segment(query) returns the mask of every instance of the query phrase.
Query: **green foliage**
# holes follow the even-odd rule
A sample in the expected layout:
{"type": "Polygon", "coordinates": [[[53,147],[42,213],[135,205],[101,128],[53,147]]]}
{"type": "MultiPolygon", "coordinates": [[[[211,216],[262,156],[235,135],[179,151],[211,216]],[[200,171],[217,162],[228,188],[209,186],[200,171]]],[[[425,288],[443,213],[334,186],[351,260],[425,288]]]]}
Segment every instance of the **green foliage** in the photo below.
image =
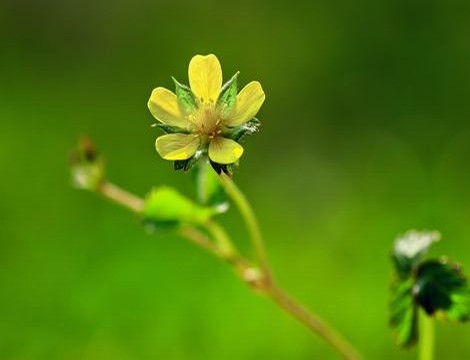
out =
{"type": "Polygon", "coordinates": [[[197,100],[189,86],[182,84],[173,77],[172,78],[175,84],[175,91],[177,98],[178,103],[183,112],[189,113],[197,108],[197,100]]]}
{"type": "Polygon", "coordinates": [[[204,161],[199,164],[194,170],[194,177],[198,200],[201,204],[215,208],[219,212],[225,212],[229,206],[228,200],[225,192],[219,181],[219,176],[209,164],[208,162],[204,161]]]}
{"type": "Polygon", "coordinates": [[[412,290],[413,290],[413,279],[408,279],[406,280],[398,280],[393,283],[391,287],[390,318],[390,325],[394,330],[396,342],[400,347],[408,347],[414,345],[418,338],[418,316],[417,307],[414,301],[412,290]]]}
{"type": "Polygon", "coordinates": [[[232,109],[235,104],[237,95],[238,88],[237,81],[239,73],[238,71],[234,76],[223,85],[217,101],[217,105],[221,108],[224,113],[226,113],[232,109]]]}
{"type": "Polygon", "coordinates": [[[227,129],[224,133],[224,137],[225,136],[234,140],[238,142],[242,141],[244,138],[258,131],[261,124],[261,123],[258,119],[254,118],[252,119],[246,123],[236,127],[227,129]]]}
{"type": "Polygon", "coordinates": [[[201,225],[215,214],[214,209],[204,206],[199,205],[182,195],[176,189],[166,186],[162,186],[152,190],[146,197],[143,213],[143,217],[145,222],[158,228],[171,227],[183,224],[201,225]]]}
{"type": "Polygon", "coordinates": [[[420,265],[416,275],[415,284],[415,297],[418,304],[425,310],[427,314],[432,315],[439,311],[445,316],[453,320],[464,321],[468,320],[470,313],[470,293],[467,281],[459,265],[449,263],[443,260],[429,260],[420,265]]]}
{"type": "Polygon", "coordinates": [[[462,322],[468,320],[470,316],[470,289],[460,266],[443,259],[439,260],[425,260],[424,258],[431,245],[440,238],[440,234],[436,232],[424,232],[410,231],[396,240],[392,257],[396,272],[391,288],[390,315],[390,324],[394,331],[397,345],[401,347],[409,347],[416,343],[418,336],[417,316],[419,308],[423,309],[428,316],[441,315],[435,318],[444,318],[462,322]]]}

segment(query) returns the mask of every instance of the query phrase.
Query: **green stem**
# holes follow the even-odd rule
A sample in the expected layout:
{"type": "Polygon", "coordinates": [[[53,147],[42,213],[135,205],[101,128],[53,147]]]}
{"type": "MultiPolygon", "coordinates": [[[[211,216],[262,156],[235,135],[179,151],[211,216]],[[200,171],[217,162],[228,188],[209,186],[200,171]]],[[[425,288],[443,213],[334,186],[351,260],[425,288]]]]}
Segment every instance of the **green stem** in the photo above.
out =
{"type": "MultiPolygon", "coordinates": [[[[289,295],[264,273],[253,267],[244,259],[235,252],[229,257],[224,258],[237,269],[240,276],[252,289],[266,296],[289,314],[315,333],[334,348],[340,354],[342,358],[349,360],[357,360],[362,358],[353,346],[325,321],[318,315],[308,310],[296,300],[289,295]]],[[[222,226],[214,221],[208,223],[207,227],[216,244],[232,244],[231,239],[222,226]]]]}
{"type": "Polygon", "coordinates": [[[233,181],[230,176],[222,173],[219,178],[222,185],[227,194],[233,201],[238,208],[246,224],[261,268],[265,276],[269,279],[271,275],[266,252],[264,242],[257,219],[254,212],[245,196],[233,181]]]}
{"type": "Polygon", "coordinates": [[[216,246],[219,250],[220,257],[224,258],[224,259],[229,261],[233,258],[237,257],[238,253],[232,242],[230,238],[223,228],[216,222],[212,220],[206,222],[205,226],[207,230],[211,236],[215,241],[216,246]]]}
{"type": "Polygon", "coordinates": [[[185,238],[189,240],[196,245],[206,250],[212,254],[217,257],[222,257],[221,251],[217,245],[213,242],[204,234],[194,228],[189,226],[185,226],[180,229],[180,235],[185,238]]]}
{"type": "Polygon", "coordinates": [[[361,358],[357,351],[337,332],[316,314],[310,312],[288,295],[272,281],[271,274],[267,258],[264,242],[256,216],[247,199],[230,177],[225,174],[221,174],[220,181],[227,194],[232,200],[238,208],[247,226],[262,272],[262,280],[255,282],[256,288],[267,296],[292,316],[304,324],[312,331],[321,337],[341,354],[344,359],[359,359],[361,358]]]}
{"type": "Polygon", "coordinates": [[[419,317],[420,327],[419,353],[419,360],[432,360],[434,356],[434,319],[423,311],[420,311],[419,317]]]}
{"type": "Polygon", "coordinates": [[[278,287],[275,283],[271,282],[266,289],[266,294],[277,304],[289,314],[302,323],[313,332],[323,339],[327,343],[331,345],[334,349],[340,353],[343,359],[352,360],[358,360],[362,358],[356,349],[338,332],[318,315],[308,310],[301,304],[292,298],[282,289],[278,287]]]}
{"type": "Polygon", "coordinates": [[[136,213],[141,213],[144,207],[144,199],[140,198],[118,186],[112,183],[107,181],[103,181],[97,188],[97,193],[98,193],[120,205],[125,207],[131,210],[136,213]]]}
{"type": "MultiPolygon", "coordinates": [[[[255,291],[265,295],[294,318],[302,323],[332,346],[344,359],[351,360],[361,359],[360,354],[335,330],[315,313],[309,311],[285,292],[272,281],[266,269],[260,269],[251,265],[249,261],[237,253],[229,236],[223,227],[213,220],[206,222],[206,228],[214,243],[206,235],[195,228],[189,226],[181,228],[181,234],[193,243],[207,250],[215,256],[229,263],[243,280],[255,291]]],[[[247,217],[246,220],[260,256],[260,260],[267,266],[263,243],[257,223],[252,210],[245,198],[229,177],[223,180],[227,190],[230,190],[230,195],[241,209],[242,214],[247,217]]],[[[144,200],[109,182],[105,182],[97,189],[98,193],[107,198],[140,215],[144,207],[144,200]]]]}

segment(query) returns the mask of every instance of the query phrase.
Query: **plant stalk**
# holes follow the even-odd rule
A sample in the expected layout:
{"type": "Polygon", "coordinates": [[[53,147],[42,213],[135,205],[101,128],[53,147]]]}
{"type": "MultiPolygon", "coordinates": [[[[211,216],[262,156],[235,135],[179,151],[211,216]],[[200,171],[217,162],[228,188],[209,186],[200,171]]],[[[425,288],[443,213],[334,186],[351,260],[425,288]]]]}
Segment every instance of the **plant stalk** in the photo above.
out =
{"type": "Polygon", "coordinates": [[[223,173],[219,176],[220,182],[227,194],[233,201],[239,210],[245,222],[259,262],[262,270],[268,281],[271,277],[271,273],[263,238],[257,219],[253,210],[246,197],[240,190],[231,177],[223,173]]]}
{"type": "MultiPolygon", "coordinates": [[[[309,311],[292,298],[272,281],[268,268],[262,238],[254,214],[244,196],[231,180],[224,182],[237,200],[246,217],[247,223],[257,246],[258,254],[263,262],[261,270],[252,266],[250,262],[236,252],[228,235],[218,223],[210,221],[206,224],[206,228],[215,241],[211,241],[206,234],[195,228],[188,226],[181,227],[180,234],[196,245],[202,248],[231,265],[239,276],[245,282],[256,292],[264,294],[285,311],[327,342],[346,360],[358,360],[362,357],[341,335],[317,315],[309,311]]],[[[144,200],[110,182],[104,181],[97,189],[98,193],[118,204],[138,214],[142,213],[144,206],[144,200]]],[[[420,358],[430,360],[428,358],[420,358]]]]}
{"type": "Polygon", "coordinates": [[[432,316],[430,316],[421,310],[419,314],[420,331],[419,346],[419,360],[433,360],[434,356],[434,320],[432,316]]]}
{"type": "Polygon", "coordinates": [[[97,192],[116,203],[129,209],[136,213],[141,213],[144,208],[144,199],[140,198],[116,185],[110,182],[104,181],[98,186],[97,192]]]}
{"type": "Polygon", "coordinates": [[[344,359],[361,359],[360,355],[354,347],[333,328],[318,315],[308,310],[291,297],[282,289],[272,282],[266,290],[267,295],[278,305],[289,314],[302,323],[313,332],[315,333],[340,353],[344,359]]]}

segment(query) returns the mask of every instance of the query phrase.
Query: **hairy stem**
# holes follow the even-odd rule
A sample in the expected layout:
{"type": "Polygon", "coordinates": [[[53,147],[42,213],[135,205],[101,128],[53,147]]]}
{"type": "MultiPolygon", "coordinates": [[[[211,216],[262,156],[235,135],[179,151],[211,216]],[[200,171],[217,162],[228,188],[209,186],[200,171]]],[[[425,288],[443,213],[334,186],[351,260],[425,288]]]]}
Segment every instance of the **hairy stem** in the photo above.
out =
{"type": "Polygon", "coordinates": [[[143,210],[144,206],[144,199],[140,198],[129,192],[119,187],[112,183],[105,181],[100,184],[97,190],[97,192],[116,203],[121,205],[133,211],[134,212],[139,213],[143,210]]]}
{"type": "Polygon", "coordinates": [[[419,360],[432,360],[434,357],[434,321],[432,317],[428,315],[423,311],[420,311],[419,316],[420,328],[419,351],[419,360]]]}
{"type": "Polygon", "coordinates": [[[212,254],[217,257],[222,257],[221,251],[218,246],[209,239],[206,235],[195,229],[191,227],[187,226],[188,227],[183,227],[180,231],[181,236],[182,236],[189,240],[196,245],[206,250],[212,254]]]}
{"type": "Polygon", "coordinates": [[[361,357],[354,347],[347,342],[340,334],[327,323],[322,318],[308,310],[291,297],[283,290],[272,282],[271,282],[266,291],[267,294],[272,300],[289,314],[298,320],[328,343],[340,353],[344,359],[360,359],[361,357]]]}
{"type": "Polygon", "coordinates": [[[257,219],[254,212],[245,196],[229,176],[223,173],[219,177],[222,185],[228,195],[233,201],[238,208],[246,224],[259,262],[262,270],[267,279],[269,280],[271,276],[271,272],[267,258],[264,242],[257,219]]]}
{"type": "MultiPolygon", "coordinates": [[[[251,263],[236,251],[230,238],[222,226],[212,220],[206,223],[206,228],[214,242],[204,233],[197,229],[190,226],[181,227],[180,234],[194,244],[204,249],[216,257],[222,259],[231,265],[240,278],[250,286],[254,291],[265,295],[289,314],[327,342],[345,359],[350,360],[362,359],[358,352],[335,330],[317,315],[309,311],[292,298],[272,281],[270,273],[266,271],[267,267],[258,268],[251,265],[251,263]]],[[[103,196],[138,214],[142,213],[144,206],[144,200],[109,182],[104,181],[96,191],[103,196]]],[[[261,256],[262,267],[267,265],[261,234],[252,210],[244,196],[231,180],[225,182],[231,190],[248,218],[247,222],[252,231],[261,256]]]]}
{"type": "MultiPolygon", "coordinates": [[[[362,358],[352,345],[325,321],[318,315],[311,312],[291,297],[280,287],[265,273],[251,266],[247,260],[237,254],[233,257],[237,261],[230,261],[230,259],[226,259],[236,267],[239,276],[255,291],[264,294],[289,314],[319,336],[339,352],[344,359],[355,360],[362,358]]],[[[217,232],[212,232],[212,236],[216,239],[220,236],[228,243],[232,243],[229,236],[221,226],[214,222],[218,228],[217,232]]]]}
{"type": "Polygon", "coordinates": [[[235,258],[239,255],[233,244],[230,238],[223,228],[216,222],[212,220],[206,221],[206,228],[216,242],[216,246],[218,247],[219,251],[221,257],[228,261],[233,258],[235,258]]]}

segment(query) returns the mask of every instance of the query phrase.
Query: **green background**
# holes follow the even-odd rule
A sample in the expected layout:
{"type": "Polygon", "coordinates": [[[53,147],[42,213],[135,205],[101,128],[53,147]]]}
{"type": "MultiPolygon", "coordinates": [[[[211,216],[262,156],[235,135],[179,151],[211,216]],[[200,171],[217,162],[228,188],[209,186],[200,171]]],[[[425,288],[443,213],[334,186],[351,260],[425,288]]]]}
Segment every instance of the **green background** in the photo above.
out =
{"type": "MultiPolygon", "coordinates": [[[[0,1],[0,359],[333,359],[337,357],[327,346],[261,296],[254,296],[226,266],[172,234],[147,235],[132,214],[89,193],[71,189],[67,159],[79,133],[89,133],[107,158],[109,179],[142,196],[155,184],[177,185],[185,194],[192,195],[190,176],[171,171],[171,164],[158,157],[153,146],[158,130],[151,128],[152,118],[145,105],[153,87],[172,87],[171,74],[187,83],[187,64],[194,54],[214,53],[220,58],[226,79],[240,69],[240,84],[259,79],[268,97],[258,117],[263,123],[261,132],[248,139],[236,180],[252,201],[266,238],[273,269],[282,285],[340,329],[370,359],[412,359],[416,352],[397,350],[387,325],[388,288],[391,272],[389,257],[394,237],[410,228],[440,230],[444,237],[431,254],[446,254],[470,270],[469,220],[470,210],[470,104],[470,7],[467,0],[386,0],[277,2],[256,0],[231,2],[201,0],[197,2],[119,0],[115,2],[6,0],[0,1]]],[[[437,327],[437,358],[462,359],[470,357],[470,326],[440,323],[437,327]]],[[[235,210],[220,218],[244,249],[248,249],[245,230],[235,210]]]]}

